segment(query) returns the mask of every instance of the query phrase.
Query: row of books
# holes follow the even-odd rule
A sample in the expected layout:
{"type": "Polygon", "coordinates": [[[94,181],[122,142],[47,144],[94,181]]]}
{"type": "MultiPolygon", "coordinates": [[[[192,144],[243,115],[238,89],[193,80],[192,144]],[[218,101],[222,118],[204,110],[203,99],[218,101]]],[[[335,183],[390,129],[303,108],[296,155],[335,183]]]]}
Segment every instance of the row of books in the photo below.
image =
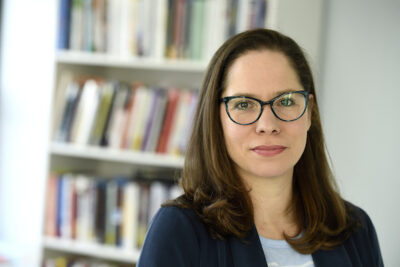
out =
{"type": "Polygon", "coordinates": [[[127,267],[132,265],[124,264],[114,264],[101,261],[92,259],[79,258],[69,257],[59,256],[61,257],[56,257],[48,258],[44,260],[42,266],[45,267],[127,267]]]}
{"type": "Polygon", "coordinates": [[[115,0],[111,1],[103,0],[60,0],[58,48],[85,51],[95,51],[121,55],[130,55],[160,58],[162,57],[175,58],[204,59],[213,54],[218,46],[230,36],[247,29],[265,27],[267,4],[267,0],[115,0]]]}
{"type": "Polygon", "coordinates": [[[62,174],[52,173],[48,180],[47,190],[45,235],[51,237],[58,237],[64,239],[81,241],[87,243],[105,244],[119,247],[129,250],[140,248],[143,244],[147,228],[152,218],[163,203],[169,199],[175,198],[181,194],[181,188],[171,182],[156,180],[150,182],[142,176],[137,177],[133,180],[125,178],[114,178],[108,179],[82,174],[66,173],[62,174]]]}
{"type": "Polygon", "coordinates": [[[115,81],[106,81],[99,79],[76,79],[72,78],[62,84],[56,104],[56,126],[54,140],[58,142],[68,142],[83,145],[104,146],[119,149],[129,149],[139,151],[180,155],[184,154],[188,140],[198,95],[197,90],[186,90],[174,88],[149,87],[137,82],[131,85],[115,81]]]}

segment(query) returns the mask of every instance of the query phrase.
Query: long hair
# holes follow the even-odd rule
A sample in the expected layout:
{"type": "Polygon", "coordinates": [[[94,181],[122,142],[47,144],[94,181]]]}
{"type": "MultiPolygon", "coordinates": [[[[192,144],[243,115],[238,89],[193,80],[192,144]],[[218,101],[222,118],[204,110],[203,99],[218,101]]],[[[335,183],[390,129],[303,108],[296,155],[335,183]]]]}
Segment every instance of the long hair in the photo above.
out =
{"type": "Polygon", "coordinates": [[[237,58],[250,51],[268,50],[280,52],[287,57],[291,65],[297,74],[304,89],[314,95],[314,103],[312,107],[311,126],[309,130],[305,149],[300,159],[294,168],[293,187],[294,196],[291,207],[295,212],[299,225],[304,226],[304,231],[300,238],[295,239],[284,236],[294,249],[301,253],[311,253],[321,248],[326,249],[332,248],[342,243],[349,235],[353,227],[345,205],[339,194],[328,163],[313,78],[309,65],[300,47],[290,38],[272,30],[264,29],[257,29],[244,32],[229,39],[217,50],[208,66],[201,89],[191,136],[186,153],[181,182],[184,191],[183,195],[168,204],[193,209],[206,225],[212,237],[222,239],[228,236],[234,236],[243,239],[248,231],[254,226],[253,207],[249,194],[238,174],[226,148],[219,113],[219,99],[225,87],[227,74],[229,69],[237,58]]]}

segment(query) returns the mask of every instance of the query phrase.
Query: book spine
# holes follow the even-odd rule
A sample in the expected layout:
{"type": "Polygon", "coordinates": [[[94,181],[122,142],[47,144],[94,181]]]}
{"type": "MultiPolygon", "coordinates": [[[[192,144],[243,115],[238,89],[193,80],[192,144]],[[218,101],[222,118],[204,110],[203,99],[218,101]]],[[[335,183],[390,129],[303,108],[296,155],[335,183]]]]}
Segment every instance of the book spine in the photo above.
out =
{"type": "Polygon", "coordinates": [[[159,101],[159,94],[158,90],[152,89],[151,90],[151,97],[149,102],[151,101],[151,105],[150,103],[147,104],[150,106],[149,114],[148,112],[147,120],[145,125],[145,129],[143,137],[143,141],[141,145],[141,151],[145,151],[149,141],[152,128],[154,128],[155,119],[156,115],[154,115],[160,111],[158,111],[159,101]]]}
{"type": "Polygon", "coordinates": [[[137,247],[142,247],[143,245],[148,226],[149,198],[150,189],[148,184],[146,183],[140,183],[140,196],[139,207],[138,226],[137,247]]]}
{"type": "Polygon", "coordinates": [[[137,96],[137,91],[140,85],[136,84],[134,85],[133,85],[130,91],[129,98],[128,96],[127,101],[124,107],[124,118],[123,122],[124,128],[122,132],[122,136],[121,141],[120,148],[128,148],[130,144],[130,139],[132,128],[131,123],[132,125],[133,121],[135,103],[135,99],[137,96]]]}
{"type": "Polygon", "coordinates": [[[167,144],[174,118],[176,106],[178,101],[179,93],[176,89],[170,89],[168,93],[167,99],[167,106],[165,114],[163,121],[163,124],[162,129],[160,134],[160,138],[158,142],[157,149],[156,151],[159,153],[164,153],[166,152],[167,144]]]}
{"type": "Polygon", "coordinates": [[[155,32],[153,45],[154,53],[154,57],[158,59],[163,57],[165,53],[166,41],[168,28],[167,22],[168,4],[168,0],[156,0],[155,6],[156,8],[155,21],[156,19],[155,26],[155,32]]]}
{"type": "Polygon", "coordinates": [[[58,190],[57,192],[58,184],[58,179],[56,173],[51,173],[47,181],[46,203],[45,230],[45,235],[48,236],[57,236],[57,202],[58,190]]]}
{"type": "Polygon", "coordinates": [[[99,180],[97,181],[96,181],[94,186],[96,191],[96,198],[95,221],[94,226],[95,224],[95,234],[96,240],[100,243],[105,243],[106,221],[106,183],[104,180],[99,180]]]}
{"type": "Polygon", "coordinates": [[[136,248],[136,244],[138,227],[139,202],[139,187],[137,183],[133,182],[129,182],[124,189],[122,205],[122,211],[123,215],[122,222],[122,247],[126,250],[131,250],[136,248]]]}
{"type": "Polygon", "coordinates": [[[105,235],[105,244],[112,245],[116,245],[116,232],[115,213],[117,202],[117,186],[115,182],[111,181],[107,183],[106,188],[106,214],[105,235]]]}
{"type": "Polygon", "coordinates": [[[71,8],[71,0],[62,0],[60,1],[59,10],[59,14],[58,35],[58,40],[57,47],[59,50],[68,49],[69,47],[70,24],[71,8]]]}
{"type": "Polygon", "coordinates": [[[83,0],[72,0],[71,16],[70,25],[70,29],[69,48],[73,50],[82,50],[83,46],[83,0]]]}

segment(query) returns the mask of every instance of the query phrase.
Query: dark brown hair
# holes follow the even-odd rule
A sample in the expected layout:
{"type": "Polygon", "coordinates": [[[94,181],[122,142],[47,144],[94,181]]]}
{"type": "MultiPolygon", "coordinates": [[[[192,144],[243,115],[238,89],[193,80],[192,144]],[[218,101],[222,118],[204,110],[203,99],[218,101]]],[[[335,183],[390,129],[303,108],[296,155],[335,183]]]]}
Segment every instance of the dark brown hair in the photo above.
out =
{"type": "Polygon", "coordinates": [[[264,29],[256,29],[239,34],[226,41],[213,56],[206,72],[201,90],[190,141],[187,149],[181,182],[185,194],[168,204],[193,209],[207,226],[213,238],[222,238],[232,235],[243,238],[254,225],[253,212],[253,206],[248,193],[236,170],[235,165],[229,156],[226,148],[219,114],[220,110],[218,101],[225,86],[226,78],[230,67],[237,58],[250,51],[265,49],[280,52],[286,56],[297,74],[304,89],[314,95],[314,103],[312,107],[312,123],[308,133],[305,151],[294,168],[293,186],[294,195],[292,207],[297,217],[299,224],[305,228],[302,236],[297,239],[286,238],[293,248],[302,253],[311,253],[320,248],[328,249],[340,244],[348,237],[352,229],[350,220],[345,205],[339,194],[328,163],[312,74],[306,59],[300,47],[290,38],[272,30],[264,29]]]}

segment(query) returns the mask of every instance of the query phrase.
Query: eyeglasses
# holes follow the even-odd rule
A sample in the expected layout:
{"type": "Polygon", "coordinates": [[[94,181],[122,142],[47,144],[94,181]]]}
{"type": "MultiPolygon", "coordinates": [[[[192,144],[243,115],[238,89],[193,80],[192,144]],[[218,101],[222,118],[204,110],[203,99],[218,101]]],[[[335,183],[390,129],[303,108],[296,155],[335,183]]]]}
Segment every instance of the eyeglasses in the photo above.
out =
{"type": "Polygon", "coordinates": [[[284,93],[266,102],[249,96],[229,96],[220,99],[220,102],[224,102],[226,111],[230,119],[235,123],[242,125],[248,125],[256,122],[261,117],[264,105],[269,105],[273,114],[280,120],[288,122],[297,120],[305,113],[308,103],[309,92],[305,91],[296,91],[284,93]]]}

